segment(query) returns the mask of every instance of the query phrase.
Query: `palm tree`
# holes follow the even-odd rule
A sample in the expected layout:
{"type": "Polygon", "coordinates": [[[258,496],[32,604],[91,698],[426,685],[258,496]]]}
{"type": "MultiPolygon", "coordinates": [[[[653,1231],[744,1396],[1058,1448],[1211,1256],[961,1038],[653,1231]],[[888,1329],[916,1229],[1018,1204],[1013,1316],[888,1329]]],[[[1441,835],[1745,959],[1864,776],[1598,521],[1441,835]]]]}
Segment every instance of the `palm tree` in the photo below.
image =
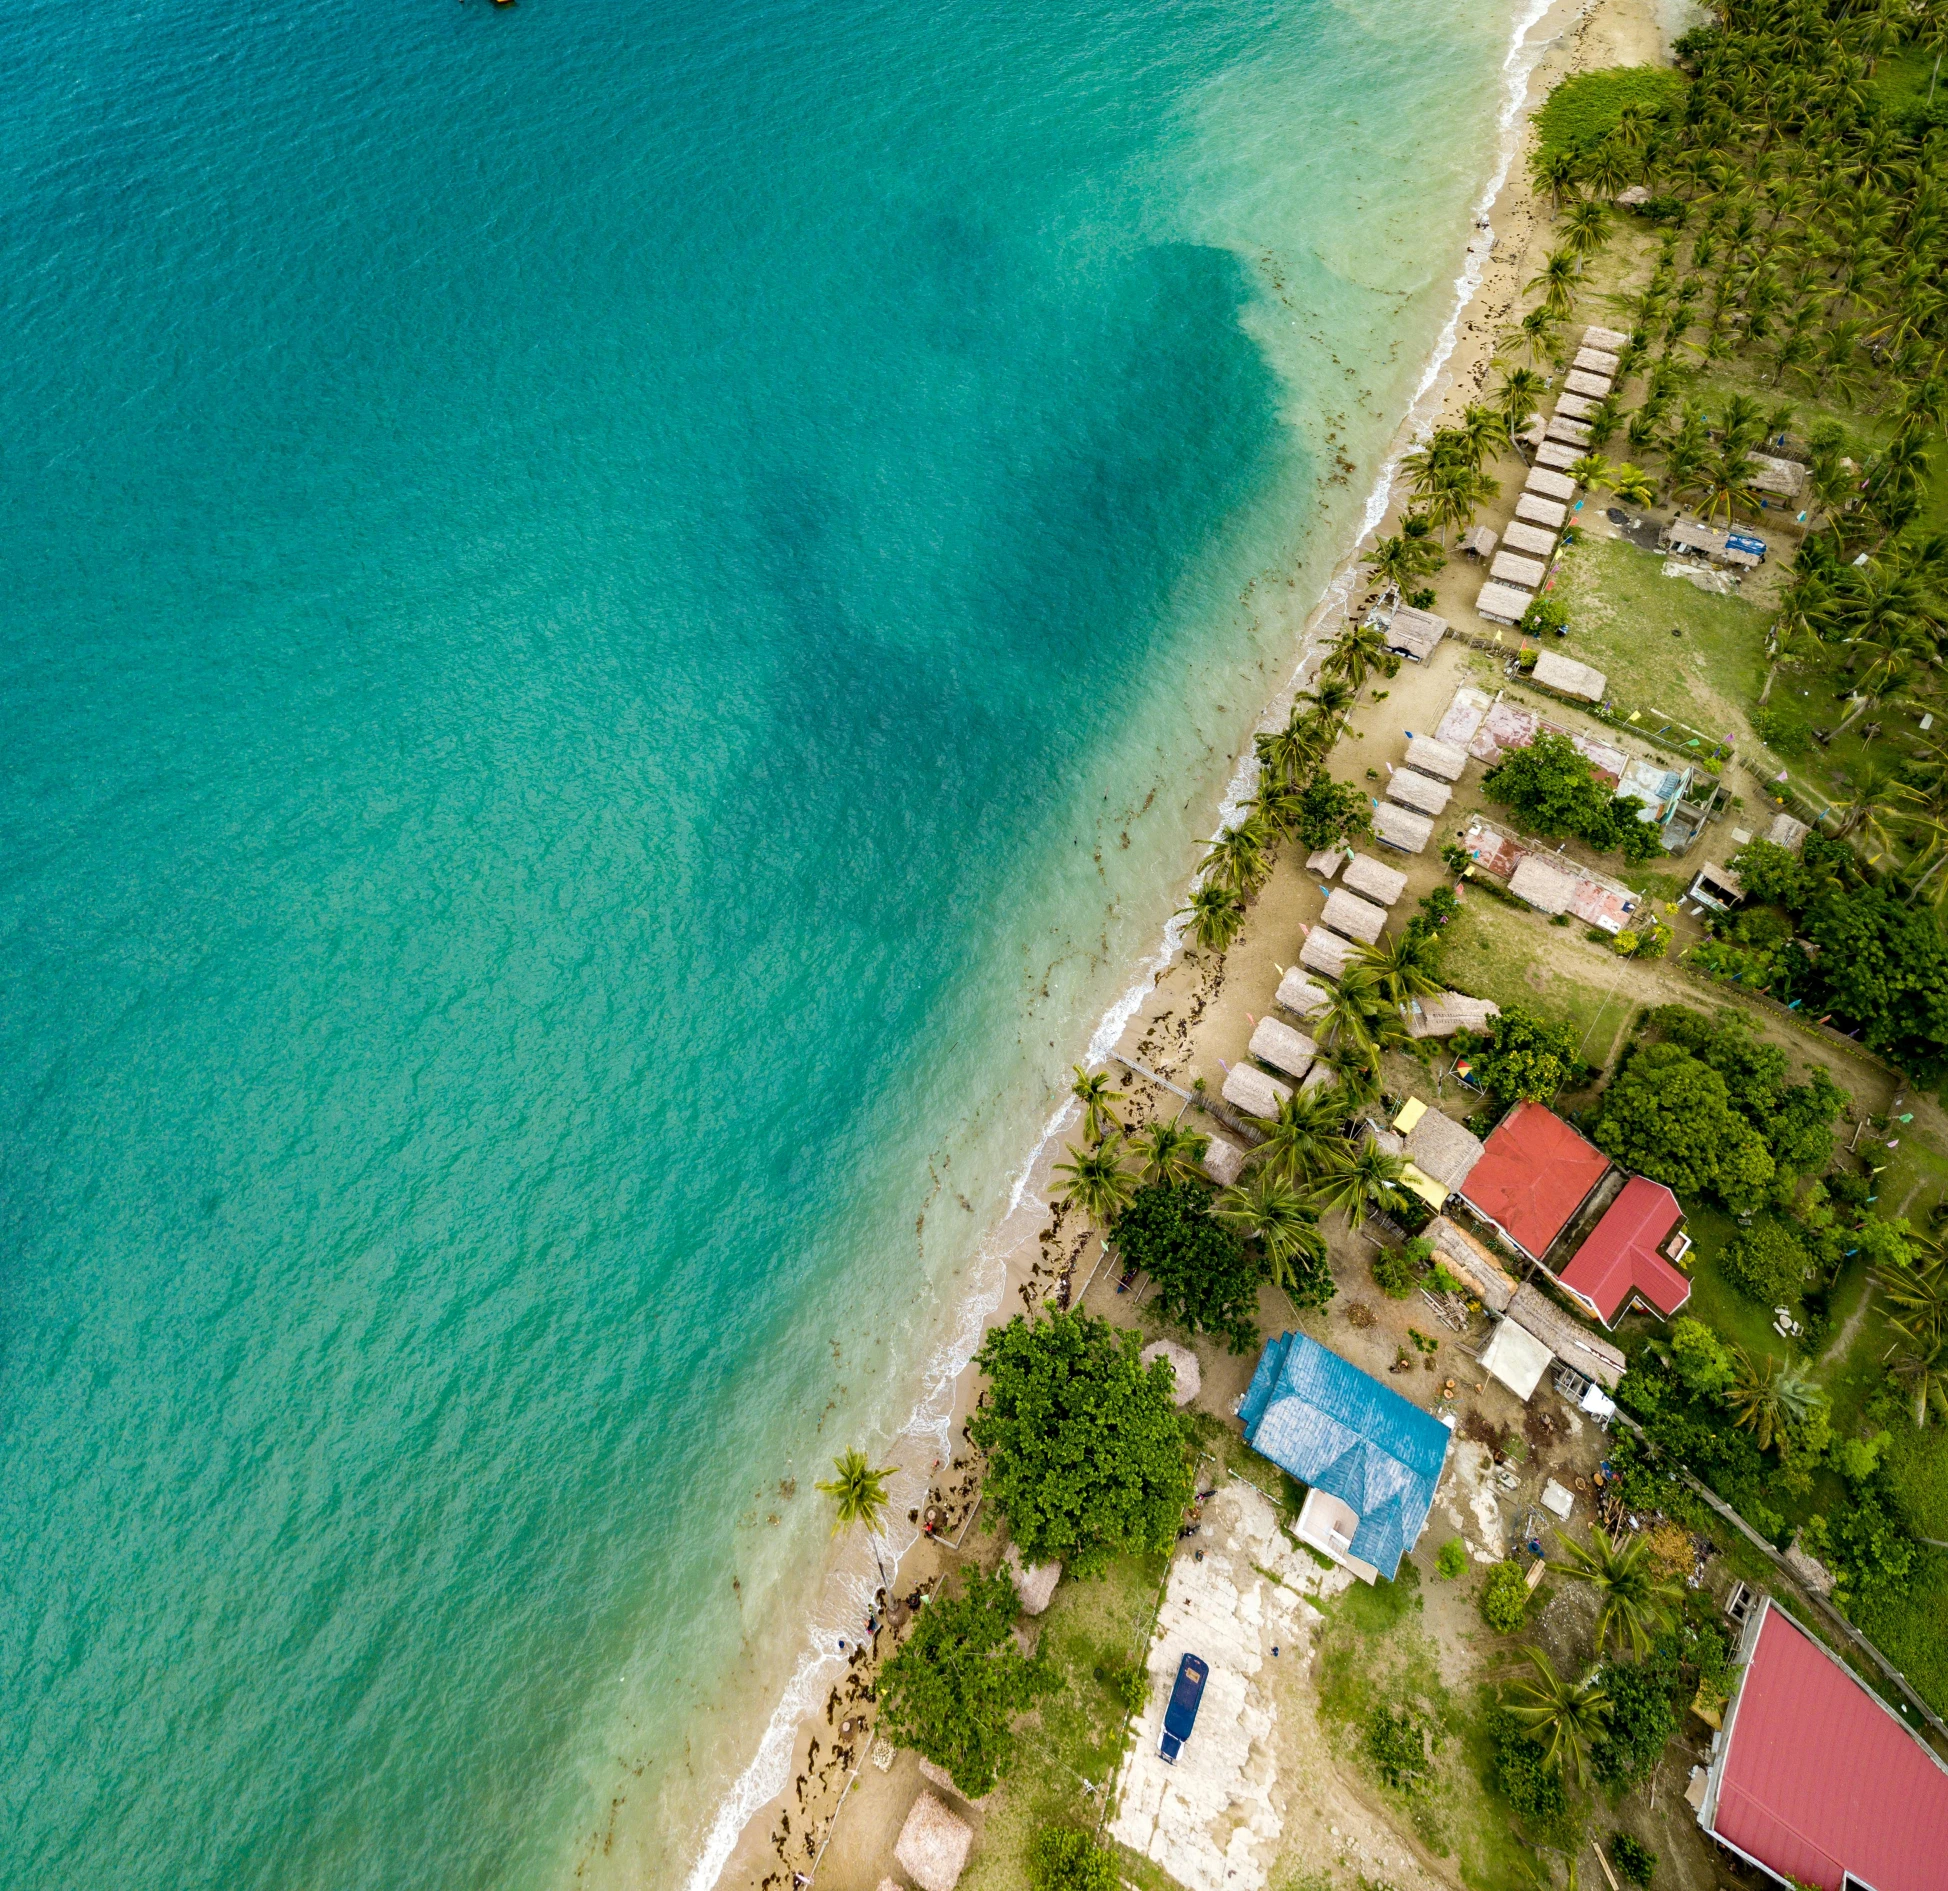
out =
{"type": "Polygon", "coordinates": [[[1564,193],[1575,184],[1577,172],[1576,160],[1571,153],[1558,149],[1539,150],[1531,162],[1532,176],[1537,188],[1551,192],[1554,213],[1560,213],[1564,193]]]}
{"type": "Polygon", "coordinates": [[[1444,548],[1450,529],[1470,525],[1478,508],[1493,501],[1500,492],[1499,481],[1460,462],[1450,462],[1438,468],[1428,492],[1426,510],[1430,519],[1440,527],[1444,548]]]}
{"type": "Polygon", "coordinates": [[[1269,834],[1265,823],[1254,815],[1223,831],[1207,852],[1202,870],[1207,880],[1215,879],[1225,884],[1242,899],[1249,899],[1270,875],[1272,863],[1269,854],[1269,834]]]}
{"type": "Polygon", "coordinates": [[[1345,1147],[1346,1105],[1326,1087],[1302,1090],[1280,1102],[1276,1118],[1253,1120],[1263,1139],[1254,1154],[1255,1162],[1288,1183],[1299,1187],[1313,1182],[1345,1147]]]}
{"type": "Polygon", "coordinates": [[[1183,1184],[1197,1179],[1201,1173],[1201,1162],[1210,1145],[1210,1137],[1174,1122],[1156,1121],[1137,1133],[1132,1146],[1141,1159],[1140,1176],[1145,1184],[1183,1184]]]}
{"type": "Polygon", "coordinates": [[[1607,209],[1599,199],[1591,197],[1580,201],[1572,207],[1562,224],[1567,249],[1579,259],[1586,258],[1601,248],[1607,234],[1607,209]]]}
{"type": "Polygon", "coordinates": [[[1592,1528],[1590,1546],[1580,1545],[1559,1529],[1555,1533],[1563,1546],[1567,1560],[1553,1566],[1574,1579],[1587,1582],[1597,1591],[1600,1605],[1594,1638],[1600,1654],[1614,1628],[1620,1649],[1626,1643],[1640,1658],[1648,1649],[1655,1632],[1669,1620],[1673,1608],[1682,1600],[1682,1589],[1673,1581],[1660,1579],[1651,1558],[1649,1538],[1640,1535],[1619,1547],[1600,1526],[1592,1528]]]}
{"type": "Polygon", "coordinates": [[[1918,1430],[1928,1425],[1930,1412],[1948,1422],[1948,1342],[1937,1341],[1931,1346],[1916,1345],[1902,1351],[1891,1363],[1890,1372],[1907,1385],[1913,1422],[1918,1430]]]}
{"type": "Polygon", "coordinates": [[[1363,560],[1371,567],[1375,577],[1403,593],[1412,589],[1416,579],[1438,568],[1446,560],[1430,540],[1401,533],[1379,538],[1363,560]]]}
{"type": "Polygon", "coordinates": [[[1179,910],[1179,915],[1190,914],[1192,922],[1192,934],[1200,949],[1222,953],[1227,950],[1242,928],[1246,916],[1243,902],[1228,888],[1214,882],[1206,882],[1192,891],[1187,907],[1179,910]]]}
{"type": "Polygon", "coordinates": [[[1751,1430],[1761,1451],[1785,1439],[1792,1424],[1809,1417],[1822,1396],[1804,1375],[1768,1354],[1761,1363],[1742,1345],[1733,1345],[1734,1380],[1724,1396],[1738,1428],[1751,1430]]]}
{"type": "Polygon", "coordinates": [[[815,1489],[835,1499],[834,1536],[855,1525],[864,1525],[872,1545],[883,1588],[890,1587],[879,1549],[879,1526],[890,1501],[884,1486],[894,1471],[891,1466],[874,1469],[866,1455],[855,1448],[849,1448],[834,1461],[835,1478],[815,1483],[815,1489]]]}
{"type": "Polygon", "coordinates": [[[1554,355],[1553,328],[1555,319],[1546,307],[1539,306],[1526,313],[1515,327],[1504,334],[1503,339],[1532,363],[1554,355]]]}
{"type": "Polygon", "coordinates": [[[1344,679],[1356,694],[1375,670],[1391,675],[1398,668],[1398,660],[1387,648],[1384,631],[1378,625],[1349,622],[1331,644],[1325,660],[1325,668],[1344,679]]]}
{"type": "Polygon", "coordinates": [[[1721,451],[1708,457],[1700,468],[1696,480],[1701,499],[1701,518],[1709,524],[1722,504],[1728,527],[1738,510],[1752,511],[1758,508],[1758,497],[1750,482],[1752,466],[1745,449],[1741,447],[1731,451],[1721,451]]]}
{"type": "Polygon", "coordinates": [[[1071,1094],[1084,1105],[1084,1138],[1092,1144],[1102,1141],[1107,1129],[1122,1130],[1123,1124],[1114,1106],[1125,1099],[1125,1094],[1111,1089],[1108,1071],[1088,1075],[1080,1064],[1075,1066],[1071,1094]]]}
{"type": "Polygon", "coordinates": [[[1518,367],[1504,371],[1502,383],[1493,396],[1493,404],[1511,440],[1527,426],[1532,417],[1539,412],[1547,384],[1542,376],[1532,368],[1518,367]]]}
{"type": "Polygon", "coordinates": [[[1548,254],[1541,272],[1525,286],[1528,291],[1541,290],[1542,296],[1541,307],[1553,321],[1566,320],[1574,308],[1577,259],[1573,251],[1564,246],[1548,254]]]}
{"type": "Polygon", "coordinates": [[[1283,730],[1262,732],[1254,737],[1254,747],[1263,777],[1277,785],[1294,786],[1319,763],[1330,749],[1332,743],[1316,721],[1299,713],[1297,707],[1283,730]]]}
{"type": "Polygon", "coordinates": [[[1384,934],[1374,944],[1358,948],[1346,978],[1341,981],[1342,991],[1347,983],[1370,986],[1396,1008],[1415,998],[1430,995],[1446,989],[1435,968],[1437,948],[1430,936],[1402,934],[1384,934]]]}
{"type": "Polygon", "coordinates": [[[1570,478],[1583,487],[1595,487],[1607,483],[1611,471],[1609,463],[1597,453],[1586,453],[1575,460],[1566,470],[1570,478]]]}
{"type": "Polygon", "coordinates": [[[1352,1229],[1360,1228],[1370,1212],[1397,1212],[1405,1208],[1406,1196],[1400,1182],[1405,1168],[1405,1158],[1385,1152],[1370,1136],[1353,1148],[1331,1156],[1315,1187],[1322,1212],[1339,1209],[1352,1229]]]}
{"type": "Polygon", "coordinates": [[[1097,1229],[1108,1229],[1134,1196],[1136,1179],[1122,1166],[1127,1139],[1121,1130],[1109,1134],[1094,1146],[1068,1145],[1069,1162],[1054,1164],[1054,1172],[1068,1178],[1056,1192],[1057,1198],[1077,1208],[1097,1229]]]}
{"type": "Polygon", "coordinates": [[[1879,1269],[1874,1277],[1884,1299],[1895,1309],[1892,1319],[1907,1336],[1923,1347],[1931,1347],[1948,1338],[1948,1267],[1937,1250],[1931,1259],[1916,1265],[1879,1269]]]}
{"type": "Polygon", "coordinates": [[[1575,1682],[1564,1680],[1542,1650],[1530,1645],[1520,1651],[1535,1671],[1514,1684],[1507,1711],[1521,1724],[1539,1736],[1546,1736],[1544,1763],[1585,1785],[1589,1775],[1588,1750],[1607,1717],[1608,1696],[1601,1684],[1601,1669],[1592,1669],[1575,1682]]]}
{"type": "Polygon", "coordinates": [[[1485,462],[1512,450],[1511,430],[1497,408],[1472,402],[1465,407],[1461,425],[1454,432],[1469,464],[1478,471],[1485,462]]]}
{"type": "Polygon", "coordinates": [[[1258,1242],[1269,1266],[1274,1284],[1289,1294],[1296,1283],[1296,1262],[1316,1268],[1326,1262],[1326,1243],[1318,1228],[1318,1215],[1301,1193],[1269,1168],[1260,1166],[1244,1180],[1225,1189],[1212,1199],[1211,1212],[1216,1218],[1258,1242]]]}
{"type": "Polygon", "coordinates": [[[1614,496],[1628,506],[1648,507],[1655,501],[1656,484],[1648,472],[1627,460],[1613,465],[1605,475],[1603,482],[1614,496]]]}

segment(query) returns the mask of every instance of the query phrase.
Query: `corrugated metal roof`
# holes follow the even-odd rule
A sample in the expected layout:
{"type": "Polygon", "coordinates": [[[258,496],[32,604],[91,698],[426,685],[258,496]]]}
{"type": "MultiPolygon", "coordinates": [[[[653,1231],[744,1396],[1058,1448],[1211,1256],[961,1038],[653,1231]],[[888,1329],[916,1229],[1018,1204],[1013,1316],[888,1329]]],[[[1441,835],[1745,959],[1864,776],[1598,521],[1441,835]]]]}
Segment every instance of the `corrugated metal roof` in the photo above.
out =
{"type": "Polygon", "coordinates": [[[1767,1605],[1734,1707],[1708,1830],[1778,1874],[1830,1891],[1839,1891],[1846,1873],[1877,1891],[1941,1891],[1948,1872],[1948,1771],[1886,1705],[1775,1605],[1767,1605]]]}
{"type": "Polygon", "coordinates": [[[1522,1251],[1539,1260],[1608,1170],[1608,1158],[1542,1105],[1524,1101],[1518,1103],[1489,1136],[1484,1151],[1461,1193],[1478,1212],[1497,1225],[1522,1251]]]}
{"type": "Polygon", "coordinates": [[[1360,1517],[1350,1552],[1391,1580],[1401,1557],[1421,1535],[1446,1458],[1451,1435],[1440,1422],[1336,1354],[1301,1334],[1286,1334],[1268,1344],[1240,1409],[1249,1443],[1301,1481],[1341,1499],[1360,1517]]]}
{"type": "Polygon", "coordinates": [[[1666,1318],[1672,1317],[1689,1299],[1692,1283],[1657,1250],[1683,1219],[1683,1211],[1669,1187],[1633,1175],[1559,1277],[1562,1285],[1589,1300],[1606,1326],[1612,1324],[1634,1291],[1666,1318]]]}

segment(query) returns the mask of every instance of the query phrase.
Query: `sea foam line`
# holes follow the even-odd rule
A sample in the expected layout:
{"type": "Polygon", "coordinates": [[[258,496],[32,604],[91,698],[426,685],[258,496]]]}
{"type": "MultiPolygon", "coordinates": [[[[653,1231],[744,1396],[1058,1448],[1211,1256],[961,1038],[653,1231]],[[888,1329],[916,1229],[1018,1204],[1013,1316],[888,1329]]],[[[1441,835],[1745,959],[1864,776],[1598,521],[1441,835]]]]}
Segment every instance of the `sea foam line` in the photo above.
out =
{"type": "MultiPolygon", "coordinates": [[[[1324,588],[1292,672],[1252,733],[1274,726],[1323,646],[1322,629],[1349,600],[1360,563],[1357,550],[1384,519],[1403,456],[1431,426],[1440,379],[1458,344],[1461,318],[1481,283],[1495,242],[1488,214],[1504,186],[1516,153],[1528,82],[1547,42],[1531,47],[1527,40],[1555,0],[1529,0],[1512,31],[1503,65],[1496,169],[1471,209],[1471,234],[1450,311],[1407,408],[1406,417],[1364,503],[1356,544],[1324,588]]],[[[900,1442],[923,1444],[947,1456],[957,1389],[1005,1288],[1008,1256],[1020,1236],[1008,1233],[1026,1206],[1039,1218],[1047,1205],[1029,1187],[1044,1154],[1078,1114],[1076,1100],[1066,1096],[1045,1124],[1010,1183],[1007,1215],[982,1244],[977,1272],[986,1278],[959,1301],[952,1335],[933,1350],[923,1373],[921,1394],[899,1434],[900,1442]]],[[[797,1728],[845,1666],[827,1624],[817,1619],[749,1764],[721,1803],[702,1851],[685,1882],[685,1891],[713,1891],[748,1821],[788,1785],[797,1728]]],[[[1155,948],[1140,961],[1135,979],[1105,1011],[1090,1038],[1086,1055],[1090,1068],[1107,1061],[1129,1023],[1180,950],[1189,920],[1181,911],[1168,918],[1155,948]]],[[[1221,832],[1255,792],[1258,766],[1254,747],[1247,743],[1220,801],[1218,827],[1221,832]]],[[[845,1583],[854,1614],[872,1597],[870,1582],[845,1583]]],[[[913,1528],[902,1543],[882,1538],[895,1562],[922,1534],[913,1528]]]]}

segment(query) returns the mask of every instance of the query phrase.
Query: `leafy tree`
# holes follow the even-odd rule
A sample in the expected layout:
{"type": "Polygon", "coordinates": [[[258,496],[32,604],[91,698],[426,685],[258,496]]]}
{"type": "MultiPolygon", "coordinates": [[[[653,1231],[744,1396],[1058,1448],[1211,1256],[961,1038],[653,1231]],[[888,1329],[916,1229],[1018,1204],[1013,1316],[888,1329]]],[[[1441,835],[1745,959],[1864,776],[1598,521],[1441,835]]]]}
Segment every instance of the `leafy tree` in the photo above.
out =
{"type": "Polygon", "coordinates": [[[1910,1578],[1918,1551],[1914,1539],[1891,1512],[1876,1491],[1869,1489],[1835,1517],[1814,1518],[1803,1534],[1808,1547],[1832,1569],[1835,1576],[1835,1598],[1847,1607],[1878,1593],[1895,1592],[1910,1578]]]}
{"type": "Polygon", "coordinates": [[[1028,1865],[1031,1891],[1118,1891],[1120,1873],[1115,1856],[1098,1845],[1090,1834],[1070,1827],[1050,1827],[1037,1834],[1030,1847],[1028,1865]]]}
{"type": "Polygon", "coordinates": [[[1674,1646],[1662,1643],[1635,1663],[1612,1663],[1603,1673],[1610,1708],[1603,1732],[1591,1748],[1592,1771],[1599,1782],[1615,1794],[1632,1790],[1648,1779],[1679,1724],[1672,1697],[1678,1678],[1674,1646]]]}
{"type": "Polygon", "coordinates": [[[1248,1255],[1236,1232],[1212,1215],[1210,1196],[1196,1185],[1152,1185],[1139,1189],[1114,1225],[1113,1238],[1123,1257],[1149,1275],[1158,1287],[1158,1307],[1194,1332],[1209,1331],[1223,1335],[1235,1352],[1247,1351],[1256,1338],[1256,1297],[1264,1266],[1248,1255]]]}
{"type": "Polygon", "coordinates": [[[886,1663],[879,1678],[880,1731],[899,1745],[911,1746],[948,1771],[959,1791],[972,1798],[986,1794],[1013,1760],[1013,1721],[1055,1684],[1045,1668],[1024,1658],[1011,1632],[1019,1613],[1019,1599],[1006,1571],[987,1576],[971,1572],[962,1594],[933,1600],[920,1613],[913,1632],[886,1663]]]}
{"type": "Polygon", "coordinates": [[[1503,1561],[1494,1566],[1484,1584],[1480,1600],[1480,1613],[1490,1627],[1503,1634],[1515,1633],[1526,1619],[1532,1593],[1528,1586],[1524,1569],[1514,1561],[1503,1561]]]}
{"type": "MultiPolygon", "coordinates": [[[[1678,1043],[1724,1078],[1730,1104],[1763,1135],[1777,1168],[1802,1173],[1822,1169],[1832,1156],[1832,1124],[1846,1101],[1846,1095],[1819,1066],[1812,1067],[1805,1082],[1792,1085],[1786,1052],[1758,1038],[1740,1015],[1726,1010],[1713,1019],[1686,1006],[1672,1005],[1652,1010],[1646,1021],[1670,1042],[1678,1043]]],[[[1762,924],[1754,930],[1764,936],[1769,930],[1762,924]]]]}
{"type": "Polygon", "coordinates": [[[1764,1200],[1774,1166],[1761,1137],[1731,1107],[1724,1079],[1677,1043],[1639,1044],[1603,1096],[1593,1141],[1621,1164],[1688,1194],[1711,1190],[1735,1212],[1750,1212],[1764,1200]]]}
{"type": "Polygon", "coordinates": [[[1729,1243],[1720,1258],[1720,1269],[1737,1289],[1764,1307],[1793,1303],[1804,1288],[1809,1256],[1803,1243],[1789,1224],[1770,1217],[1760,1220],[1729,1243]]]}
{"type": "Polygon", "coordinates": [[[969,1438],[989,1457],[985,1486],[1026,1562],[1062,1561],[1076,1576],[1097,1573],[1114,1553],[1167,1553],[1194,1491],[1182,1423],[1173,1402],[1174,1376],[1162,1358],[1146,1369],[1138,1360],[1138,1336],[1081,1313],[1065,1312],[1032,1321],[1020,1315],[988,1334],[976,1359],[989,1383],[969,1426],[969,1438]]]}
{"type": "Polygon", "coordinates": [[[1823,896],[1806,916],[1805,933],[1821,949],[1820,970],[1834,1009],[1861,1027],[1863,1042],[1929,1082],[1948,1069],[1948,944],[1932,914],[1901,905],[1876,888],[1858,888],[1840,896],[1823,896]]]}
{"type": "Polygon", "coordinates": [[[1543,1839],[1560,1847],[1580,1842],[1577,1825],[1560,1771],[1546,1762],[1544,1748],[1509,1710],[1497,1707],[1490,1716],[1489,1729],[1496,1756],[1496,1782],[1515,1813],[1543,1839]]]}
{"type": "Polygon", "coordinates": [[[1420,1259],[1411,1251],[1417,1247],[1431,1253],[1431,1245],[1422,1240],[1398,1248],[1382,1247],[1375,1252],[1371,1262],[1371,1273],[1376,1284],[1389,1299],[1402,1300],[1410,1297],[1421,1277],[1420,1259]]]}
{"type": "Polygon", "coordinates": [[[1640,1655],[1648,1649],[1654,1633],[1663,1627],[1682,1595],[1680,1587],[1660,1576],[1651,1559],[1649,1538],[1640,1535],[1619,1546],[1601,1526],[1595,1526],[1588,1545],[1579,1544],[1559,1529],[1555,1533],[1564,1550],[1564,1561],[1551,1565],[1566,1575],[1589,1584],[1600,1598],[1594,1639],[1601,1652],[1613,1632],[1640,1655]]]}
{"type": "Polygon", "coordinates": [[[1449,1539],[1437,1554],[1436,1567],[1438,1575],[1445,1580],[1454,1580],[1464,1573],[1468,1565],[1468,1556],[1464,1540],[1458,1536],[1449,1539]]]}
{"type": "Polygon", "coordinates": [[[1574,1087],[1586,1079],[1588,1067],[1580,1060],[1575,1033],[1565,1024],[1543,1020],[1526,1007],[1514,1003],[1489,1020],[1485,1030],[1456,1032],[1453,1049],[1472,1064],[1471,1077],[1497,1102],[1530,1101],[1545,1102],[1566,1087],[1574,1087]]]}
{"type": "Polygon", "coordinates": [[[1295,841],[1311,852],[1342,845],[1371,832],[1372,799],[1357,787],[1336,782],[1322,772],[1313,776],[1297,793],[1287,826],[1295,841]]]}
{"type": "Polygon", "coordinates": [[[1684,1316],[1673,1324],[1669,1343],[1673,1361],[1681,1377],[1693,1393],[1706,1398],[1719,1396],[1729,1389],[1735,1377],[1735,1363],[1730,1353],[1711,1328],[1697,1319],[1684,1316]]]}
{"type": "Polygon", "coordinates": [[[1748,898],[1779,905],[1794,913],[1803,910],[1813,897],[1813,883],[1799,857],[1787,848],[1766,840],[1753,840],[1737,851],[1730,863],[1748,898]]]}
{"type": "Polygon", "coordinates": [[[1610,1857],[1618,1876],[1623,1882],[1640,1887],[1650,1887],[1657,1861],[1655,1852],[1627,1833],[1619,1830],[1611,1836],[1610,1857]]]}
{"type": "Polygon", "coordinates": [[[1550,837],[1583,836],[1591,830],[1606,831],[1610,820],[1610,793],[1599,783],[1589,763],[1564,735],[1542,734],[1526,747],[1510,751],[1484,776],[1483,791],[1489,799],[1508,807],[1515,819],[1532,832],[1550,837]]]}

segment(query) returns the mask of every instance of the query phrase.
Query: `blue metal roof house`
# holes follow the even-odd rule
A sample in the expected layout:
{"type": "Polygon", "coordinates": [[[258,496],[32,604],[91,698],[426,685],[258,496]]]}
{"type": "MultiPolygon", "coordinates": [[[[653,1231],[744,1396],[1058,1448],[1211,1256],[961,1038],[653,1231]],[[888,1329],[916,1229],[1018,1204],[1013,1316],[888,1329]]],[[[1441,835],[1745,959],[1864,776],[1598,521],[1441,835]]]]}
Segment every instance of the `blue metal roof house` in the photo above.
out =
{"type": "Polygon", "coordinates": [[[1295,1534],[1369,1582],[1394,1578],[1401,1557],[1415,1545],[1425,1525],[1451,1440],[1448,1426],[1304,1334],[1287,1333],[1268,1343],[1239,1409],[1248,1443],[1309,1487],[1295,1534]]]}

